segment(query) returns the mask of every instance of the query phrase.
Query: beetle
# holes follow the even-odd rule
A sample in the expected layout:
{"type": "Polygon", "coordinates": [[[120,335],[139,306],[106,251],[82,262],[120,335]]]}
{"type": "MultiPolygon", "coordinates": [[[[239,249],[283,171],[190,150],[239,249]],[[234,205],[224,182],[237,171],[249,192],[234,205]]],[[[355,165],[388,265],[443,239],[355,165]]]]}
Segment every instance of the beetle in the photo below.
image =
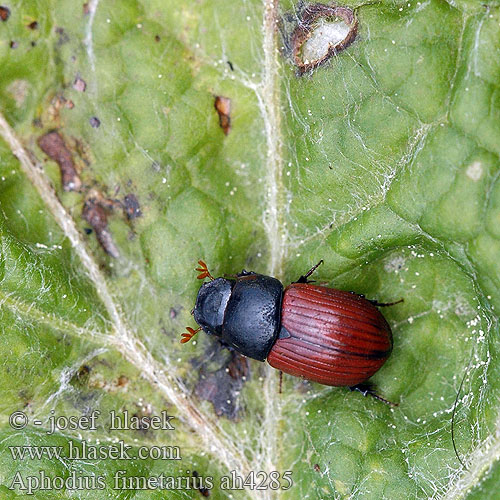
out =
{"type": "Polygon", "coordinates": [[[233,277],[213,277],[204,262],[199,260],[199,279],[210,278],[200,289],[192,313],[199,326],[196,330],[188,327],[188,333],[182,334],[181,343],[187,342],[200,330],[217,337],[227,346],[248,357],[261,361],[267,361],[271,366],[285,373],[330,386],[346,386],[372,396],[388,404],[392,404],[375,393],[365,382],[382,367],[392,351],[393,343],[391,328],[377,307],[393,305],[403,301],[384,303],[366,299],[363,295],[318,285],[308,279],[323,261],[319,262],[295,282],[286,287],[276,278],[244,270],[233,277]]]}

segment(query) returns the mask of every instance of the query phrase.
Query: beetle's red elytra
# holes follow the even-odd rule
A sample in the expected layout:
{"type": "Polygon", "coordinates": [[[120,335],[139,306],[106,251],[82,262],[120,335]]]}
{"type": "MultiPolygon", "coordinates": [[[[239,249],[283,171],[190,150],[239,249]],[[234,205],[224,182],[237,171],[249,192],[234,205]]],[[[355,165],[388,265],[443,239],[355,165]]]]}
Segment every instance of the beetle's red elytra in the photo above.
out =
{"type": "Polygon", "coordinates": [[[233,278],[214,278],[203,261],[199,261],[199,279],[210,278],[199,290],[195,306],[192,312],[200,328],[196,330],[189,328],[180,342],[187,342],[201,329],[207,333],[219,337],[222,343],[244,355],[260,361],[267,361],[273,367],[285,373],[330,386],[347,386],[387,402],[378,396],[364,383],[381,368],[391,353],[393,344],[391,328],[376,306],[394,305],[402,301],[384,304],[368,300],[359,294],[311,284],[308,278],[323,261],[321,261],[296,282],[283,289],[282,283],[275,278],[244,270],[233,278]]]}
{"type": "Polygon", "coordinates": [[[284,338],[278,338],[268,356],[267,360],[271,366],[286,373],[331,386],[354,386],[365,381],[380,369],[392,351],[392,334],[388,323],[375,306],[359,295],[330,288],[301,283],[289,285],[284,291],[282,307],[282,325],[291,336],[284,338]]]}

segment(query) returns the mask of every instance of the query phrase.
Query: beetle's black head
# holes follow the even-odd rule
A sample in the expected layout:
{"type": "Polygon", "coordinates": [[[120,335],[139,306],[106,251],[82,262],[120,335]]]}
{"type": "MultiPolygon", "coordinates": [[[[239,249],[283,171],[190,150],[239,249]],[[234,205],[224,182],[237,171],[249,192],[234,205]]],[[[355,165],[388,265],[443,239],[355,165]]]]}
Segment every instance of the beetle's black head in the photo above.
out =
{"type": "Polygon", "coordinates": [[[221,336],[225,311],[235,282],[221,277],[203,284],[198,293],[193,313],[195,320],[206,333],[221,336]]]}

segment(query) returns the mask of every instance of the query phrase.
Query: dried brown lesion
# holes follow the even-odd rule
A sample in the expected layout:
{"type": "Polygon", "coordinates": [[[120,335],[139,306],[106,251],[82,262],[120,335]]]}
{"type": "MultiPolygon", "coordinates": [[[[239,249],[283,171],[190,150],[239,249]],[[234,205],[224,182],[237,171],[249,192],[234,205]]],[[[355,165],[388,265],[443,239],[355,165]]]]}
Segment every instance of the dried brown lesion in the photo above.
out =
{"type": "Polygon", "coordinates": [[[94,232],[99,243],[108,255],[117,259],[120,255],[119,251],[114,241],[108,226],[108,217],[111,213],[117,204],[114,200],[107,199],[96,189],[92,189],[88,194],[84,203],[82,214],[82,218],[90,225],[94,232]]]}
{"type": "Polygon", "coordinates": [[[219,118],[219,124],[223,131],[225,135],[229,134],[231,127],[231,99],[223,96],[216,96],[214,102],[214,106],[218,114],[219,118]]]}
{"type": "Polygon", "coordinates": [[[141,216],[142,214],[139,202],[135,194],[131,193],[125,195],[122,205],[125,214],[128,220],[132,220],[136,218],[141,216]]]}
{"type": "Polygon", "coordinates": [[[356,38],[358,31],[358,23],[354,11],[347,7],[328,5],[318,3],[307,5],[298,15],[298,22],[290,37],[291,56],[298,69],[300,75],[309,72],[328,61],[331,57],[348,47],[356,38]],[[348,29],[346,36],[342,39],[328,45],[328,48],[324,54],[312,60],[303,57],[303,53],[304,45],[313,35],[318,28],[319,24],[322,20],[332,22],[336,20],[342,21],[348,29]]]}
{"type": "MultiPolygon", "coordinates": [[[[127,193],[122,200],[106,195],[107,188],[99,185],[96,181],[84,182],[81,177],[83,168],[91,163],[86,151],[85,145],[79,140],[74,138],[70,139],[66,138],[61,131],[54,129],[38,137],[37,143],[40,148],[50,159],[58,164],[60,170],[62,189],[66,191],[72,191],[80,193],[83,197],[82,217],[90,227],[85,229],[87,234],[94,233],[99,244],[110,257],[118,258],[120,253],[115,243],[108,225],[108,220],[115,212],[122,213],[131,227],[135,219],[142,216],[141,206],[136,195],[131,192],[127,193]],[[79,159],[77,164],[75,157],[79,159]]],[[[59,111],[62,106],[67,105],[67,101],[63,96],[58,96],[52,100],[47,114],[50,122],[59,122],[59,111]]],[[[119,188],[115,192],[115,197],[118,193],[119,188]]],[[[44,126],[40,120],[40,127],[44,126]]]]}
{"type": "Polygon", "coordinates": [[[78,191],[82,188],[82,183],[71,152],[63,138],[58,131],[53,130],[38,138],[38,144],[40,148],[48,157],[59,165],[61,176],[62,186],[65,191],[78,191]]]}
{"type": "Polygon", "coordinates": [[[4,22],[6,22],[9,18],[11,14],[11,12],[9,8],[5,6],[1,5],[0,6],[0,20],[4,22]]]}
{"type": "MultiPolygon", "coordinates": [[[[215,413],[219,417],[224,416],[231,420],[238,420],[242,409],[238,398],[245,383],[250,377],[250,366],[247,358],[232,349],[229,355],[221,366],[214,371],[207,371],[204,365],[201,365],[199,372],[199,379],[195,388],[195,392],[198,398],[211,402],[213,406],[215,413]]],[[[219,353],[221,348],[219,343],[215,343],[214,347],[219,353]]],[[[197,360],[193,360],[196,365],[200,362],[197,360]]]]}

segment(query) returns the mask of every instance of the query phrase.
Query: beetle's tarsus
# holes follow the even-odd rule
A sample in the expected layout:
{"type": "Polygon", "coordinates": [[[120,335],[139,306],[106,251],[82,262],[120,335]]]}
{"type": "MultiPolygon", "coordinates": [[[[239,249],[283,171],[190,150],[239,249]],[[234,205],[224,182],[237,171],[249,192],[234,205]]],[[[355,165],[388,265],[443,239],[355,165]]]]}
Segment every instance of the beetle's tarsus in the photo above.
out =
{"type": "Polygon", "coordinates": [[[401,298],[400,300],[393,302],[385,303],[381,303],[375,300],[369,300],[369,302],[375,306],[380,307],[385,307],[395,305],[404,302],[404,298],[401,298]]]}
{"type": "Polygon", "coordinates": [[[314,266],[304,275],[300,276],[298,280],[293,283],[310,283],[315,282],[312,280],[308,280],[308,277],[312,275],[317,268],[322,264],[324,263],[323,259],[322,259],[314,266]]]}
{"type": "Polygon", "coordinates": [[[398,403],[394,403],[387,400],[377,394],[370,385],[364,384],[357,384],[348,388],[352,391],[358,391],[365,396],[369,395],[382,402],[392,407],[396,407],[399,406],[398,403]]]}

